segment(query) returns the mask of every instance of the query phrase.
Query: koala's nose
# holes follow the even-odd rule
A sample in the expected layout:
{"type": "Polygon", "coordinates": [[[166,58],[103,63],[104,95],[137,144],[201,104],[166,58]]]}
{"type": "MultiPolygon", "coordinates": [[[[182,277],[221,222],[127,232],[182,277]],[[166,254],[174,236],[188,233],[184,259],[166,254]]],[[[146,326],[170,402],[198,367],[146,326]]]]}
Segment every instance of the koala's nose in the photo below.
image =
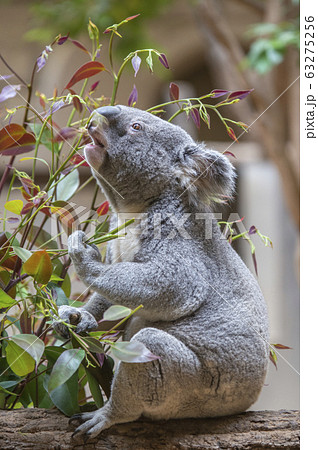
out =
{"type": "Polygon", "coordinates": [[[103,116],[107,119],[110,120],[114,119],[119,115],[120,111],[120,107],[118,106],[104,106],[106,107],[101,107],[96,109],[95,111],[99,114],[103,116]]]}

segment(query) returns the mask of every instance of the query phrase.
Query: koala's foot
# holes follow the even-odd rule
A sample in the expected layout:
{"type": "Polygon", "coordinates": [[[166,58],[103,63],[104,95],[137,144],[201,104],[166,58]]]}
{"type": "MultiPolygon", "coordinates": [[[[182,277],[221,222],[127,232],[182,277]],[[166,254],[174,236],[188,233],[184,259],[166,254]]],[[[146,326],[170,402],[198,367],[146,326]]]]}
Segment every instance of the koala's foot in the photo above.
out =
{"type": "Polygon", "coordinates": [[[95,438],[102,430],[107,429],[112,425],[108,418],[106,407],[102,407],[96,411],[79,414],[76,414],[70,418],[69,423],[71,425],[74,423],[80,423],[81,425],[77,427],[73,434],[72,433],[72,438],[78,440],[84,440],[85,443],[89,439],[95,438]]]}
{"type": "MultiPolygon", "coordinates": [[[[61,320],[65,322],[76,326],[75,332],[79,333],[92,330],[97,329],[98,325],[93,315],[87,311],[81,308],[77,308],[65,305],[63,305],[58,309],[58,313],[61,320]]],[[[58,334],[59,334],[65,338],[69,338],[69,333],[68,329],[66,325],[59,321],[54,321],[52,325],[58,334]]]]}

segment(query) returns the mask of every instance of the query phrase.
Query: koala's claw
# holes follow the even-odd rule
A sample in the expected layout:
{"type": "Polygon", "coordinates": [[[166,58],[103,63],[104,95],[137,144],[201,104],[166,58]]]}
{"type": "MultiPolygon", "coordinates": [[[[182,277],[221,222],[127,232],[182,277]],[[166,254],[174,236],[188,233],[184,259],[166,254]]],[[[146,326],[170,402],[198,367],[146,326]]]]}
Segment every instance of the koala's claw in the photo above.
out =
{"type": "Polygon", "coordinates": [[[84,242],[88,239],[86,235],[83,231],[76,231],[70,235],[68,239],[68,251],[71,258],[75,261],[80,261],[88,257],[90,259],[101,261],[102,258],[97,246],[93,244],[88,244],[84,242]]]}
{"type": "MultiPolygon", "coordinates": [[[[76,332],[79,333],[96,329],[98,326],[97,322],[92,314],[85,310],[65,305],[62,305],[58,310],[59,316],[64,322],[69,323],[76,326],[76,332]]],[[[53,326],[57,333],[61,335],[66,338],[70,338],[68,328],[64,324],[58,321],[54,321],[53,326]]]]}
{"type": "MultiPolygon", "coordinates": [[[[76,414],[75,414],[69,419],[68,423],[69,425],[73,425],[73,422],[83,423],[84,420],[82,416],[84,416],[80,413],[76,414]]],[[[72,436],[76,434],[76,431],[75,431],[72,436]]]]}
{"type": "Polygon", "coordinates": [[[102,412],[97,410],[93,412],[88,413],[76,414],[70,418],[69,423],[71,423],[74,421],[78,421],[82,424],[76,429],[72,435],[73,439],[82,437],[85,443],[89,439],[95,438],[104,428],[109,428],[110,424],[108,424],[106,416],[102,412]]]}

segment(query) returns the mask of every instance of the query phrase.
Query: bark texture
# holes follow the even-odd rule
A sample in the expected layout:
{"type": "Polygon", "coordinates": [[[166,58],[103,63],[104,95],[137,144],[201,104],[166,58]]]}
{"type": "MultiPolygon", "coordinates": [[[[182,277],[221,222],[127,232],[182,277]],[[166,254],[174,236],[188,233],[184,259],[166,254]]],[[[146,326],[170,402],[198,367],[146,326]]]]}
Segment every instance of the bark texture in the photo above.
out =
{"type": "Polygon", "coordinates": [[[117,425],[102,433],[98,438],[85,444],[73,441],[71,437],[73,430],[68,424],[68,419],[56,410],[34,409],[23,409],[12,411],[0,411],[1,432],[0,437],[0,448],[8,450],[78,449],[125,450],[171,449],[175,450],[184,449],[299,449],[299,412],[282,410],[278,411],[267,411],[247,412],[239,415],[214,419],[198,419],[176,420],[156,422],[140,421],[132,423],[117,425]]]}

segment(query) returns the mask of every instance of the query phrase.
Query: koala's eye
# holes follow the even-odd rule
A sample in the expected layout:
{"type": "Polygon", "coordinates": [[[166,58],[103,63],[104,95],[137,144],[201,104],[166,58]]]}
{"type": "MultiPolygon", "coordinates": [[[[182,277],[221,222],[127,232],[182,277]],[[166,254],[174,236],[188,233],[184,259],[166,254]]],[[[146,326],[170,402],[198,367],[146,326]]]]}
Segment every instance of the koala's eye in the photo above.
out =
{"type": "Polygon", "coordinates": [[[142,128],[141,124],[137,123],[133,123],[131,126],[132,129],[136,131],[140,131],[142,128]]]}

